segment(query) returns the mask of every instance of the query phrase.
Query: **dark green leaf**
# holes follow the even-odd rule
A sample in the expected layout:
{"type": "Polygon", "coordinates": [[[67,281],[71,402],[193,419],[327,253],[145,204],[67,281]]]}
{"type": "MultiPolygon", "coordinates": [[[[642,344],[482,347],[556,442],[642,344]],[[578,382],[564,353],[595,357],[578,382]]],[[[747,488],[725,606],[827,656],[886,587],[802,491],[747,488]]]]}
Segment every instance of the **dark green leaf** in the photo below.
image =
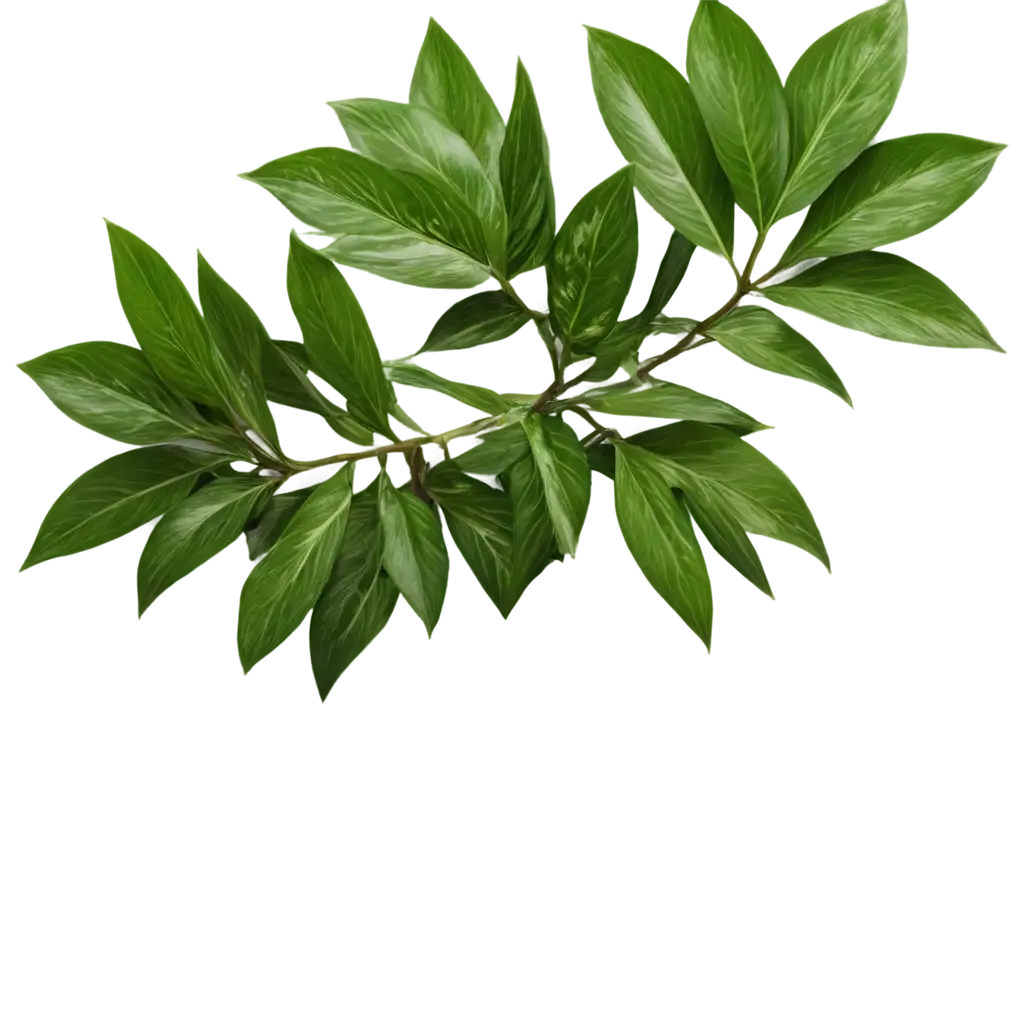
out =
{"type": "Polygon", "coordinates": [[[241,177],[265,187],[299,219],[336,239],[324,252],[334,261],[404,283],[427,287],[468,288],[483,282],[489,275],[486,245],[478,218],[429,181],[390,170],[356,153],[334,148],[319,148],[285,156],[241,177]]]}
{"type": "Polygon", "coordinates": [[[972,311],[944,284],[930,273],[900,257],[888,253],[867,252],[835,257],[818,264],[784,283],[763,289],[763,294],[775,302],[801,310],[840,325],[886,339],[924,345],[960,348],[980,348],[1003,351],[972,311]]]}
{"type": "Polygon", "coordinates": [[[729,183],[720,167],[692,90],[683,75],[656,52],[606,31],[589,28],[588,35],[593,86],[602,117],[621,154],[636,167],[636,186],[648,203],[674,227],[702,247],[727,255],[731,253],[733,240],[733,203],[729,183]]]}
{"type": "Polygon", "coordinates": [[[673,230],[665,253],[659,267],[648,301],[643,310],[635,319],[638,324],[648,324],[661,314],[675,293],[682,281],[696,248],[694,244],[677,230],[673,230]]]}
{"type": "Polygon", "coordinates": [[[159,253],[132,233],[108,221],[107,225],[118,293],[122,307],[140,347],[159,376],[173,389],[184,397],[214,407],[224,407],[226,371],[217,348],[213,344],[205,324],[184,284],[159,253]]]}
{"type": "Polygon", "coordinates": [[[275,494],[260,512],[258,516],[244,527],[250,560],[255,560],[268,552],[279,539],[295,514],[316,488],[308,487],[298,490],[275,494]]]}
{"type": "Polygon", "coordinates": [[[410,88],[410,103],[428,107],[441,116],[472,148],[494,181],[498,181],[498,163],[505,130],[501,115],[465,54],[445,31],[431,18],[418,58],[410,88]]]}
{"type": "Polygon", "coordinates": [[[503,202],[495,180],[490,179],[470,145],[438,115],[426,107],[373,99],[355,99],[331,103],[354,149],[385,167],[401,172],[408,172],[429,180],[443,193],[454,194],[453,203],[463,203],[470,216],[478,216],[487,242],[487,251],[492,265],[500,269],[504,268],[507,231],[503,202]]]}
{"type": "Polygon", "coordinates": [[[801,56],[787,79],[785,89],[790,112],[792,156],[788,179],[771,220],[776,221],[807,206],[868,146],[891,112],[904,77],[907,54],[907,18],[904,0],[892,1],[860,14],[822,36],[801,56]]]}
{"type": "Polygon", "coordinates": [[[474,408],[495,415],[508,411],[514,404],[495,392],[479,386],[450,381],[424,368],[408,362],[394,362],[385,365],[385,373],[391,382],[418,388],[436,391],[474,408]]]}
{"type": "Polygon", "coordinates": [[[702,423],[682,422],[640,433],[627,439],[631,445],[641,447],[662,457],[661,467],[672,486],[681,488],[687,496],[708,511],[718,505],[730,510],[744,530],[792,544],[812,554],[829,568],[829,559],[814,519],[798,491],[782,471],[756,449],[726,430],[702,423]]]}
{"type": "Polygon", "coordinates": [[[543,482],[533,456],[528,451],[525,456],[508,467],[499,478],[512,503],[513,527],[512,565],[502,613],[507,617],[528,586],[552,561],[561,559],[548,510],[543,482]]]}
{"type": "Polygon", "coordinates": [[[721,165],[730,180],[738,205],[749,214],[759,231],[766,229],[785,182],[789,164],[789,116],[782,81],[765,48],[748,24],[723,3],[701,1],[690,29],[687,56],[687,68],[692,88],[721,165]]]}
{"type": "Polygon", "coordinates": [[[529,414],[522,423],[529,441],[532,454],[543,484],[548,510],[560,551],[574,557],[590,501],[591,476],[586,454],[573,430],[558,417],[529,414]]]}
{"type": "Polygon", "coordinates": [[[242,534],[245,526],[262,503],[270,496],[277,481],[250,475],[219,478],[197,491],[164,515],[149,536],[138,565],[137,584],[140,616],[161,593],[221,551],[242,534]]]}
{"type": "Polygon", "coordinates": [[[79,424],[119,441],[139,445],[153,444],[190,436],[204,436],[210,433],[209,427],[191,404],[172,393],[157,376],[141,350],[111,342],[96,341],[68,346],[42,355],[20,365],[59,409],[79,424]]]}
{"type": "Polygon", "coordinates": [[[600,473],[613,481],[615,477],[614,467],[615,463],[615,450],[613,445],[609,443],[602,443],[585,449],[591,471],[600,473]]]}
{"type": "Polygon", "coordinates": [[[238,418],[277,448],[279,444],[275,423],[268,406],[261,368],[261,353],[264,345],[269,343],[269,336],[255,313],[240,295],[218,275],[200,253],[198,257],[198,279],[200,300],[209,335],[219,352],[226,371],[224,377],[226,398],[238,418]]]}
{"type": "Polygon", "coordinates": [[[517,67],[515,95],[500,155],[500,177],[508,220],[507,273],[511,277],[543,265],[550,250],[555,231],[555,200],[550,171],[548,145],[532,84],[523,64],[519,60],[517,67]]]}
{"type": "Polygon", "coordinates": [[[441,614],[447,585],[449,562],[439,519],[429,505],[409,492],[395,489],[387,475],[382,473],[379,480],[378,503],[383,530],[383,566],[403,596],[424,623],[430,636],[441,614]]]}
{"type": "Polygon", "coordinates": [[[339,677],[387,624],[398,597],[398,588],[381,570],[382,536],[374,485],[354,497],[340,552],[327,585],[313,609],[309,636],[311,660],[320,696],[324,700],[339,677]]]}
{"type": "Polygon", "coordinates": [[[473,294],[457,302],[441,316],[432,329],[420,352],[464,349],[507,338],[515,333],[529,321],[530,317],[515,300],[501,290],[473,294]]]}
{"type": "Polygon", "coordinates": [[[810,209],[798,233],[786,251],[782,262],[788,266],[807,258],[832,256],[878,248],[917,234],[937,224],[965,203],[984,183],[1004,146],[949,134],[924,134],[884,141],[867,149],[840,175],[810,209]]]}
{"type": "Polygon", "coordinates": [[[733,406],[680,385],[651,379],[649,383],[639,386],[632,380],[587,392],[573,399],[573,404],[583,405],[597,412],[612,415],[645,416],[698,421],[726,427],[738,435],[742,435],[769,428],[733,406]]]}
{"type": "Polygon", "coordinates": [[[522,426],[517,422],[479,436],[480,444],[453,460],[462,471],[480,475],[499,475],[530,452],[530,445],[522,426]]]}
{"type": "Polygon", "coordinates": [[[507,617],[511,608],[508,603],[513,557],[513,516],[511,499],[507,494],[459,471],[450,459],[430,469],[426,479],[428,491],[443,511],[452,538],[484,590],[503,615],[507,617]]]}
{"type": "Polygon", "coordinates": [[[293,311],[302,331],[304,344],[314,371],[348,399],[350,412],[372,429],[391,437],[388,414],[392,400],[376,345],[359,304],[340,271],[323,255],[306,245],[293,232],[288,265],[288,292],[293,311]]]}
{"type": "Polygon", "coordinates": [[[624,539],[637,564],[653,587],[710,649],[713,610],[711,587],[704,558],[684,504],[675,496],[659,470],[657,459],[641,449],[619,442],[615,447],[615,503],[617,516],[624,539]]]}
{"type": "Polygon", "coordinates": [[[200,473],[225,462],[225,455],[170,445],[159,445],[131,450],[104,461],[75,480],[59,497],[46,515],[22,569],[50,559],[87,550],[123,536],[166,512],[188,496],[200,473]]]}
{"type": "Polygon", "coordinates": [[[570,213],[556,236],[548,266],[548,292],[551,314],[560,336],[566,341],[586,344],[600,341],[613,329],[628,294],[636,266],[638,250],[637,220],[632,184],[633,168],[626,167],[607,179],[583,197],[570,213]]]}
{"type": "Polygon", "coordinates": [[[813,344],[769,310],[754,306],[746,306],[734,310],[711,328],[711,335],[727,350],[759,368],[818,384],[835,394],[852,406],[848,393],[835,371],[822,354],[813,344]]]}
{"type": "Polygon", "coordinates": [[[238,627],[238,651],[245,672],[276,648],[297,628],[318,599],[326,584],[341,545],[351,505],[354,464],[349,463],[333,477],[319,485],[293,516],[279,539],[266,556],[253,567],[242,589],[238,627]]]}

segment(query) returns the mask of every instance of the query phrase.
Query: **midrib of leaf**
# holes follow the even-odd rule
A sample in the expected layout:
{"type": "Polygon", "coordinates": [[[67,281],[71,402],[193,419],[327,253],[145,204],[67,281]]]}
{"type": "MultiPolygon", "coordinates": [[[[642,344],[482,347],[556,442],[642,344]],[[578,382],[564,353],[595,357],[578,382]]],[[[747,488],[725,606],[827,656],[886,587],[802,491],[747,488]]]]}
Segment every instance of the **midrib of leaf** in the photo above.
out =
{"type": "Polygon", "coordinates": [[[741,133],[743,149],[755,194],[755,199],[758,216],[757,226],[759,230],[764,226],[764,210],[759,179],[753,158],[753,154],[749,139],[749,135],[739,95],[738,87],[735,75],[730,74],[730,83],[741,133]]]}
{"type": "Polygon", "coordinates": [[[944,324],[927,310],[910,310],[896,300],[881,296],[877,293],[867,295],[851,292],[845,292],[833,287],[819,287],[812,290],[815,292],[830,297],[839,296],[847,299],[852,296],[863,301],[868,305],[881,306],[892,309],[902,314],[904,319],[909,316],[929,323],[944,324]]]}
{"type": "Polygon", "coordinates": [[[178,418],[170,414],[164,409],[159,409],[137,398],[130,392],[117,389],[94,377],[81,377],[75,378],[67,373],[61,373],[61,377],[88,381],[96,390],[113,397],[135,410],[139,410],[183,429],[190,435],[196,433],[201,424],[178,418]]]}
{"type": "Polygon", "coordinates": [[[602,213],[593,233],[588,259],[588,265],[590,271],[584,281],[579,293],[571,319],[571,328],[575,334],[575,326],[582,311],[584,301],[597,265],[596,256],[598,237],[603,231],[605,217],[602,213]]]}

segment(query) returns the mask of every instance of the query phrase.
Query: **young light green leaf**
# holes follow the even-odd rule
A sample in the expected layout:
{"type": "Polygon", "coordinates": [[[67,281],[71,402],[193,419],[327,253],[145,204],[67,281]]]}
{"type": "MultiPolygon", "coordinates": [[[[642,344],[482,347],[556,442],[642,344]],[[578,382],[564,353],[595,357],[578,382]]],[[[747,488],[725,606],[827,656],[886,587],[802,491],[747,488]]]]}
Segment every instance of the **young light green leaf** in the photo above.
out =
{"type": "Polygon", "coordinates": [[[980,348],[1003,351],[972,311],[941,281],[923,269],[900,257],[888,253],[864,252],[827,259],[784,283],[763,289],[763,294],[773,301],[814,315],[845,327],[890,340],[932,346],[960,348],[980,348]]]}
{"type": "Polygon", "coordinates": [[[238,627],[238,651],[245,673],[276,648],[297,628],[318,599],[326,584],[341,545],[351,505],[354,464],[349,463],[336,474],[318,486],[293,516],[279,539],[266,556],[253,567],[242,589],[238,627]]]}
{"type": "Polygon", "coordinates": [[[766,229],[785,182],[789,164],[789,116],[782,81],[765,48],[748,24],[723,3],[706,0],[700,3],[690,29],[687,54],[687,69],[693,92],[721,164],[732,185],[737,204],[748,213],[759,231],[766,229]]]}
{"type": "Polygon", "coordinates": [[[191,436],[206,436],[211,430],[193,406],[170,391],[157,376],[143,353],[133,347],[105,341],[96,341],[72,345],[46,353],[19,366],[43,391],[58,408],[77,423],[119,441],[137,445],[148,445],[191,436]]]}
{"type": "Polygon", "coordinates": [[[628,294],[635,271],[638,252],[637,218],[632,183],[632,167],[626,167],[604,181],[581,199],[558,231],[547,267],[549,304],[559,337],[571,343],[588,344],[597,343],[613,329],[628,294]]]}
{"type": "Polygon", "coordinates": [[[288,264],[288,292],[293,311],[302,330],[304,343],[313,370],[348,399],[350,411],[367,426],[387,436],[392,436],[388,420],[391,397],[377,348],[359,303],[339,270],[325,256],[303,243],[293,231],[288,264]]]}
{"type": "Polygon", "coordinates": [[[729,431],[703,423],[681,422],[643,432],[627,439],[630,444],[661,456],[660,468],[669,483],[707,511],[718,505],[729,510],[744,530],[792,544],[813,555],[829,568],[828,555],[815,522],[806,504],[788,477],[761,453],[729,431]]]}
{"type": "Polygon", "coordinates": [[[517,65],[515,94],[500,155],[500,178],[508,220],[507,272],[510,277],[543,266],[551,247],[555,232],[555,200],[550,171],[548,143],[531,81],[521,61],[517,65]]]}
{"type": "Polygon", "coordinates": [[[383,566],[402,595],[425,624],[429,636],[433,632],[441,613],[447,585],[449,565],[448,556],[438,516],[424,501],[409,492],[395,489],[386,473],[381,473],[378,486],[378,506],[383,529],[383,566]]]}
{"type": "Polygon", "coordinates": [[[431,18],[416,64],[409,92],[410,103],[428,107],[442,117],[472,148],[494,181],[498,181],[498,165],[505,129],[500,113],[465,54],[448,34],[431,18]]]}
{"type": "Polygon", "coordinates": [[[22,570],[49,559],[87,550],[123,536],[166,512],[188,496],[200,474],[226,462],[225,455],[171,445],[158,445],[128,451],[104,461],[75,480],[58,498],[45,517],[22,570]]]}
{"type": "Polygon", "coordinates": [[[802,55],[788,77],[785,88],[791,119],[792,156],[788,179],[770,221],[776,221],[802,209],[815,200],[833,180],[870,143],[891,112],[904,77],[907,55],[907,18],[904,0],[891,1],[858,15],[822,36],[802,55]]]}
{"type": "Polygon", "coordinates": [[[591,489],[591,476],[586,454],[573,430],[558,417],[529,414],[522,424],[529,442],[532,454],[542,481],[550,518],[560,551],[574,557],[589,505],[591,489]]]}
{"type": "Polygon", "coordinates": [[[673,230],[665,254],[662,259],[647,303],[639,315],[626,324],[634,323],[638,326],[650,324],[662,313],[683,280],[696,247],[692,242],[677,230],[673,230]]]}
{"type": "Polygon", "coordinates": [[[530,453],[530,445],[522,426],[517,422],[485,433],[479,436],[480,444],[460,455],[452,461],[464,472],[488,476],[501,474],[516,462],[530,453]]]}
{"type": "Polygon", "coordinates": [[[140,347],[159,376],[181,396],[214,407],[223,408],[226,373],[219,353],[195,304],[181,280],[159,253],[132,233],[108,221],[107,226],[118,293],[122,307],[140,347]]]}
{"type": "Polygon", "coordinates": [[[139,615],[164,591],[221,551],[242,534],[246,524],[272,492],[278,481],[250,475],[216,479],[202,487],[164,515],[150,534],[140,559],[137,576],[139,615]]]}
{"type": "Polygon", "coordinates": [[[505,618],[511,609],[508,603],[513,557],[513,510],[509,495],[459,471],[452,460],[446,460],[431,469],[426,476],[427,489],[442,510],[452,538],[484,590],[505,618]]]}
{"type": "Polygon", "coordinates": [[[545,490],[539,470],[531,453],[527,452],[525,456],[513,463],[500,475],[499,479],[512,504],[513,530],[512,562],[508,585],[504,595],[504,607],[500,610],[506,618],[532,581],[553,561],[562,559],[556,540],[546,501],[545,490]]]}
{"type": "Polygon", "coordinates": [[[310,622],[309,642],[312,665],[321,699],[325,700],[335,682],[354,660],[384,628],[390,618],[398,597],[398,590],[391,579],[381,572],[382,558],[382,536],[374,484],[354,497],[339,554],[326,587],[314,607],[310,622]]]}
{"type": "Polygon", "coordinates": [[[734,310],[711,328],[711,334],[724,348],[753,365],[766,370],[818,384],[852,405],[848,392],[835,371],[820,351],[808,340],[771,311],[755,306],[744,306],[734,310]]]}
{"type": "Polygon", "coordinates": [[[495,181],[488,177],[479,159],[467,142],[438,115],[426,107],[373,99],[355,99],[331,103],[354,149],[385,167],[401,172],[409,172],[431,181],[440,191],[454,194],[470,214],[479,218],[487,243],[487,250],[492,266],[504,269],[507,228],[503,202],[495,181]]]}
{"type": "Polygon", "coordinates": [[[729,256],[733,241],[733,203],[729,183],[718,163],[710,137],[688,82],[671,64],[654,51],[606,31],[588,28],[590,62],[595,96],[607,129],[624,157],[636,167],[636,187],[651,206],[678,230],[702,247],[729,256]]]}
{"type": "Polygon", "coordinates": [[[245,527],[246,540],[250,559],[255,560],[268,552],[280,538],[295,514],[313,492],[316,487],[309,487],[298,490],[275,494],[260,511],[257,517],[248,522],[245,527]]]}
{"type": "Polygon", "coordinates": [[[640,387],[632,380],[589,391],[572,399],[572,404],[582,405],[596,412],[612,415],[645,416],[698,421],[726,427],[738,436],[769,428],[735,407],[680,385],[652,379],[640,387]]]}
{"type": "Polygon", "coordinates": [[[318,148],[281,158],[241,177],[263,186],[299,219],[336,240],[323,251],[338,263],[365,270],[392,280],[425,287],[468,288],[479,284],[489,276],[487,249],[479,219],[429,181],[397,173],[355,153],[335,148],[318,148]]]}
{"type": "Polygon", "coordinates": [[[643,450],[618,442],[615,446],[615,508],[620,528],[629,550],[643,573],[654,588],[710,649],[713,607],[711,587],[704,558],[684,504],[675,496],[659,470],[656,458],[643,450]]]}
{"type": "Polygon", "coordinates": [[[879,248],[929,229],[955,211],[983,185],[1004,146],[949,134],[923,134],[884,141],[865,150],[813,204],[799,231],[787,249],[781,263],[789,266],[808,258],[833,256],[879,248]]]}
{"type": "Polygon", "coordinates": [[[275,447],[279,446],[276,426],[269,408],[261,368],[261,354],[264,345],[269,343],[269,335],[252,309],[238,293],[216,273],[200,252],[198,258],[198,278],[200,302],[211,340],[218,350],[225,370],[223,393],[237,417],[275,447]]]}
{"type": "Polygon", "coordinates": [[[439,318],[419,352],[465,349],[507,338],[514,334],[528,322],[530,317],[515,300],[501,290],[476,293],[458,301],[439,318]]]}
{"type": "Polygon", "coordinates": [[[385,363],[385,374],[391,382],[408,386],[436,391],[474,408],[495,415],[506,412],[513,407],[513,403],[491,390],[480,386],[450,381],[424,368],[408,362],[385,363]]]}

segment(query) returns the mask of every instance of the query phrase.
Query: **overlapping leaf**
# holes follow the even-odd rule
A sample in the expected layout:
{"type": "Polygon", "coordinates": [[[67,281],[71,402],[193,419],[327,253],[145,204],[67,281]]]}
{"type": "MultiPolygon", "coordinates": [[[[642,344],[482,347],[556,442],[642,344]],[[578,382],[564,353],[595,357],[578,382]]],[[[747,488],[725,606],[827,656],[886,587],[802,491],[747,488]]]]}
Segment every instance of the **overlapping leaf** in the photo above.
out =
{"type": "Polygon", "coordinates": [[[702,247],[727,255],[731,253],[733,241],[733,206],[730,186],[716,158],[715,152],[689,83],[668,61],[650,49],[606,31],[588,28],[589,50],[594,93],[605,124],[623,156],[636,168],[636,187],[651,206],[683,234],[702,247]]]}
{"type": "Polygon", "coordinates": [[[832,256],[874,249],[903,239],[930,228],[955,211],[983,185],[1004,146],[949,134],[924,134],[883,141],[864,151],[812,205],[797,235],[787,249],[782,262],[789,266],[807,258],[832,256]]]}
{"type": "Polygon", "coordinates": [[[600,341],[613,329],[629,291],[635,271],[638,251],[637,219],[632,183],[633,169],[627,166],[587,193],[573,209],[557,233],[548,265],[548,296],[552,319],[558,336],[571,343],[592,344],[600,341]]]}
{"type": "Polygon", "coordinates": [[[690,29],[687,53],[687,68],[693,92],[721,164],[730,181],[738,205],[749,214],[759,231],[767,228],[786,179],[789,163],[789,116],[782,81],[765,48],[748,24],[721,2],[701,1],[690,29]]]}
{"type": "Polygon", "coordinates": [[[932,346],[1002,350],[976,315],[940,280],[916,265],[894,254],[867,252],[836,257],[823,261],[784,283],[765,288],[762,293],[773,301],[820,317],[842,326],[890,340],[932,346]]]}
{"type": "Polygon", "coordinates": [[[328,580],[344,535],[351,503],[354,466],[350,462],[331,478],[318,486],[293,516],[277,542],[250,572],[241,593],[237,639],[240,659],[245,673],[283,642],[299,625],[317,601],[328,580]]]}
{"type": "Polygon", "coordinates": [[[335,239],[324,251],[337,262],[404,283],[428,287],[467,288],[482,283],[489,275],[487,248],[479,218],[427,180],[388,169],[356,153],[336,148],[317,148],[277,159],[241,177],[265,187],[302,221],[335,239]]]}

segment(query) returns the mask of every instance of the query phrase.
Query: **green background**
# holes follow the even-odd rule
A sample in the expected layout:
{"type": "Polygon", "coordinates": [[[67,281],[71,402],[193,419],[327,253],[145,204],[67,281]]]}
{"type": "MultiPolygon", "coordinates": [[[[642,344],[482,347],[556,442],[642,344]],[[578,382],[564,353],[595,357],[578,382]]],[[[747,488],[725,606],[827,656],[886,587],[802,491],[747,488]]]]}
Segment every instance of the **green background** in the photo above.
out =
{"type": "MultiPolygon", "coordinates": [[[[841,335],[819,337],[858,399],[855,418],[797,388],[736,376],[714,359],[691,360],[687,371],[776,423],[771,450],[804,481],[841,570],[833,581],[793,562],[774,566],[779,603],[771,610],[720,572],[714,657],[671,629],[623,568],[600,493],[584,567],[554,571],[502,625],[470,583],[456,589],[440,640],[424,641],[402,619],[339,701],[313,707],[298,642],[256,680],[241,680],[231,655],[230,598],[242,558],[181,587],[144,626],[135,624],[130,553],[118,552],[25,579],[12,571],[32,521],[60,482],[104,450],[63,424],[8,372],[0,376],[0,638],[0,1021],[101,1021],[1019,1021],[1024,1013],[1020,960],[1024,708],[1021,704],[1024,430],[1020,280],[1023,161],[1019,152],[992,173],[981,197],[917,239],[912,251],[976,304],[1007,351],[1005,357],[915,356],[841,335]]],[[[258,199],[230,182],[230,169],[332,134],[315,101],[323,93],[402,92],[423,9],[301,4],[10,7],[1,14],[4,247],[0,342],[5,357],[119,330],[94,216],[119,213],[181,253],[198,236],[279,316],[281,229],[258,199]]],[[[574,18],[585,12],[673,55],[689,10],[457,9],[437,13],[471,48],[498,93],[508,96],[514,47],[534,71],[554,133],[563,202],[608,165],[583,85],[574,18]]],[[[912,3],[912,83],[896,119],[900,127],[1018,136],[1022,125],[1021,14],[1007,5],[912,3]]],[[[839,5],[747,4],[783,60],[840,11],[839,5]]],[[[468,379],[530,389],[544,365],[526,350],[461,354],[438,366],[468,379]]],[[[380,290],[366,293],[385,348],[411,349],[435,298],[380,290]]],[[[722,281],[720,268],[700,264],[682,306],[713,302],[722,281]]]]}

